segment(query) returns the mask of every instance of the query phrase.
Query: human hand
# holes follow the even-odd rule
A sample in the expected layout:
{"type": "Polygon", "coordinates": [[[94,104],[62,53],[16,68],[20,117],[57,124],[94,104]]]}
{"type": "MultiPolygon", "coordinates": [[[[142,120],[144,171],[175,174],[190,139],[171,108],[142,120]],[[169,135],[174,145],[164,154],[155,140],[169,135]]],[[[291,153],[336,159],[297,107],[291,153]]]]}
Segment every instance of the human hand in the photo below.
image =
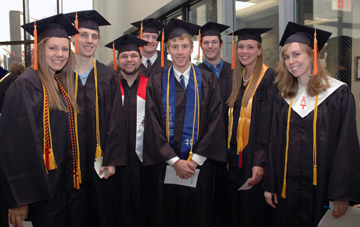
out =
{"type": "Polygon", "coordinates": [[[258,166],[254,166],[252,169],[252,178],[250,182],[248,184],[249,186],[253,186],[261,181],[264,174],[264,168],[258,166]]]}
{"type": "Polygon", "coordinates": [[[14,226],[12,227],[22,227],[22,222],[27,218],[28,210],[28,205],[24,205],[26,206],[22,206],[14,208],[8,210],[8,218],[9,222],[14,226]]]}
{"type": "Polygon", "coordinates": [[[278,200],[277,195],[278,194],[272,193],[265,191],[264,194],[266,201],[271,207],[276,208],[275,204],[278,204],[278,200]]]}
{"type": "Polygon", "coordinates": [[[344,215],[345,215],[347,208],[348,210],[349,205],[349,201],[335,200],[334,203],[334,207],[333,216],[338,219],[339,218],[344,215]]]}
{"type": "Polygon", "coordinates": [[[192,169],[192,164],[189,162],[185,160],[180,159],[174,163],[173,166],[175,170],[177,175],[182,179],[187,179],[191,177],[195,172],[195,169],[192,169]]]}
{"type": "Polygon", "coordinates": [[[111,176],[115,174],[115,166],[105,166],[101,167],[99,172],[100,176],[105,170],[107,170],[107,174],[102,178],[108,179],[111,176]]]}

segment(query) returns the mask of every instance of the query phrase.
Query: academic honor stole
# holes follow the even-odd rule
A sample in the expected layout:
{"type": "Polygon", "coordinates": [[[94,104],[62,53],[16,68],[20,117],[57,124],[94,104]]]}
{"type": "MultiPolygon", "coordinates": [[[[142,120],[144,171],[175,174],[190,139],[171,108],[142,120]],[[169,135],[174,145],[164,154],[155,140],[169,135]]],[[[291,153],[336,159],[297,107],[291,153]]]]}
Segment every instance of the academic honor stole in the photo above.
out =
{"type": "MultiPolygon", "coordinates": [[[[192,152],[195,147],[197,143],[199,131],[200,113],[201,87],[201,73],[198,67],[191,64],[190,76],[188,85],[187,90],[187,96],[183,129],[182,138],[180,158],[183,159],[191,159],[192,152]]],[[[166,125],[166,135],[170,143],[171,147],[174,147],[174,135],[175,123],[176,115],[175,117],[176,103],[176,80],[172,66],[163,72],[163,77],[162,89],[163,93],[163,106],[166,125]]]]}
{"type": "MultiPolygon", "coordinates": [[[[141,162],[143,162],[143,143],[144,129],[145,111],[146,91],[147,81],[148,83],[148,78],[145,77],[140,75],[139,79],[139,83],[137,93],[137,109],[136,140],[136,144],[135,151],[141,162]]],[[[122,96],[122,103],[124,106],[124,91],[119,75],[119,80],[120,88],[122,96]]]]}

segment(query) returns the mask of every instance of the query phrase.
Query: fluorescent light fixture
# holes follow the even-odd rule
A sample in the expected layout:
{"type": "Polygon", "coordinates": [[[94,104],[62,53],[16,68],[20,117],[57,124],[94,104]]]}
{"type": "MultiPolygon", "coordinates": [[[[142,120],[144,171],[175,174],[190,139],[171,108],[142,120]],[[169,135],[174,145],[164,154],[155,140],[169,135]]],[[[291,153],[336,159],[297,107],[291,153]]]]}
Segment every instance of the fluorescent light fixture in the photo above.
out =
{"type": "Polygon", "coordinates": [[[245,2],[241,1],[236,1],[235,3],[236,11],[241,10],[247,8],[256,4],[256,3],[245,2]]]}

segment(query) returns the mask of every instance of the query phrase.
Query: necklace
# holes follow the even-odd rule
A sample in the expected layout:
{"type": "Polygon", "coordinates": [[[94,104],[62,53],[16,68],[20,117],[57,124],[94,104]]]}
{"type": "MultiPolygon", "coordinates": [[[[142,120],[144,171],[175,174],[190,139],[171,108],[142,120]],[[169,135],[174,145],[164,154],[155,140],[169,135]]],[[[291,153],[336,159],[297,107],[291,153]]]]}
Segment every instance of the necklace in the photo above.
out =
{"type": "Polygon", "coordinates": [[[247,82],[252,78],[252,74],[249,78],[250,79],[245,80],[244,78],[245,74],[244,72],[242,79],[243,79],[243,82],[247,82]]]}

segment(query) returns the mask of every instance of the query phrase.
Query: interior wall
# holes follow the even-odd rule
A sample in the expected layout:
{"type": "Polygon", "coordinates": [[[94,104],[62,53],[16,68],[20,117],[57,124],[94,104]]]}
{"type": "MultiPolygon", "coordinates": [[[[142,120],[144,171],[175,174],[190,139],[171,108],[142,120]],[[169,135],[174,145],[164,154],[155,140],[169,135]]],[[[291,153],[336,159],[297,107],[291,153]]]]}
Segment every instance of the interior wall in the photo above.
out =
{"type": "Polygon", "coordinates": [[[106,44],[119,37],[122,36],[125,31],[132,27],[131,23],[142,19],[147,17],[155,12],[164,6],[171,2],[171,0],[153,0],[149,1],[141,0],[93,0],[94,9],[98,11],[102,15],[111,23],[111,26],[104,26],[100,28],[101,36],[99,46],[95,54],[96,59],[97,59],[101,62],[106,62],[112,60],[112,50],[104,47],[106,44]]]}

